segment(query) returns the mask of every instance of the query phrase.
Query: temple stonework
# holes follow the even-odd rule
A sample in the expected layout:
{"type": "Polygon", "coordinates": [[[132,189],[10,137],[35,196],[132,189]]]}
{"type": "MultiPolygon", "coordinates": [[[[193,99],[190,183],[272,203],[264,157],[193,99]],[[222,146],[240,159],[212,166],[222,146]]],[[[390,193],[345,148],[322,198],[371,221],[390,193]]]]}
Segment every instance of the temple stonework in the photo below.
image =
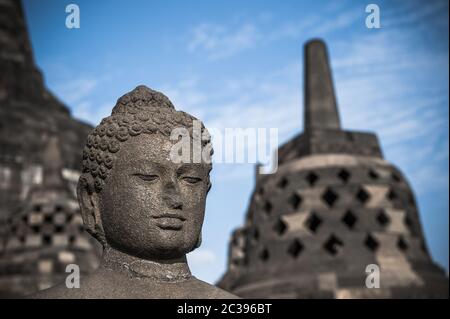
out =
{"type": "MultiPolygon", "coordinates": [[[[69,230],[69,224],[76,223],[78,212],[76,201],[75,189],[82,163],[82,149],[87,135],[92,127],[71,117],[69,110],[51,94],[45,86],[41,73],[35,65],[21,2],[17,0],[2,0],[0,4],[0,168],[0,295],[5,296],[16,296],[25,292],[29,293],[48,286],[46,283],[36,286],[34,276],[41,276],[42,272],[46,273],[48,283],[53,281],[52,274],[60,271],[44,258],[45,263],[40,263],[39,259],[48,249],[48,245],[57,244],[58,248],[53,248],[55,255],[59,249],[63,260],[69,261],[74,259],[67,254],[58,237],[52,234],[67,235],[68,241],[78,236],[75,231],[69,230]],[[50,177],[46,175],[52,165],[60,171],[50,177]],[[55,186],[50,190],[43,187],[49,183],[55,186]],[[57,137],[58,143],[52,142],[53,137],[57,137]],[[65,215],[65,217],[51,217],[54,215],[65,215]],[[33,265],[26,260],[34,259],[33,265]],[[48,154],[48,147],[54,150],[48,154]],[[23,218],[22,222],[18,221],[17,217],[23,218]],[[16,266],[23,261],[21,268],[16,266]]],[[[80,262],[76,256],[75,263],[80,262]]]]}
{"type": "Polygon", "coordinates": [[[255,189],[251,198],[244,225],[233,232],[230,243],[228,269],[217,285],[244,298],[426,298],[448,297],[448,279],[442,269],[434,264],[427,249],[413,193],[406,179],[398,169],[384,160],[377,136],[372,133],[345,131],[341,127],[325,43],[319,40],[312,40],[305,45],[304,70],[304,132],[278,149],[279,167],[275,175],[257,175],[255,189]],[[366,266],[376,264],[380,271],[380,288],[366,288],[366,266]]]}
{"type": "Polygon", "coordinates": [[[26,296],[38,291],[48,288],[65,281],[65,279],[72,271],[66,272],[67,265],[72,264],[78,265],[82,275],[92,272],[98,267],[101,251],[101,247],[96,240],[87,233],[84,228],[77,199],[62,176],[61,156],[59,142],[57,136],[50,136],[44,153],[44,160],[43,179],[42,183],[33,186],[28,193],[23,209],[9,218],[5,228],[4,236],[0,246],[0,297],[17,297],[26,296]]]}

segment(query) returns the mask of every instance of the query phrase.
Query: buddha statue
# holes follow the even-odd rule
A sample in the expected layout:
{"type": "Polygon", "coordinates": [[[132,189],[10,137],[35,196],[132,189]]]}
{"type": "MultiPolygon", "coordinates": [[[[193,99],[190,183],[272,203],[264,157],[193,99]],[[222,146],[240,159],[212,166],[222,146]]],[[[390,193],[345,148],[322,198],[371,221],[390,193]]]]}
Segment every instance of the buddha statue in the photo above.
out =
{"type": "MultiPolygon", "coordinates": [[[[174,161],[171,154],[176,141],[170,135],[175,128],[185,128],[190,135],[194,135],[193,125],[194,117],[182,111],[177,111],[165,95],[144,86],[139,87],[119,98],[110,116],[104,119],[89,135],[83,154],[83,171],[78,183],[77,192],[85,229],[103,245],[103,255],[99,269],[93,273],[80,278],[79,288],[68,288],[65,283],[37,293],[31,298],[234,298],[238,297],[196,278],[191,273],[185,255],[200,246],[201,230],[204,218],[206,197],[211,186],[209,174],[212,168],[211,161],[202,157],[200,162],[192,161],[174,161]]],[[[209,160],[213,149],[206,128],[201,124],[201,145],[208,152],[209,160]]]]}

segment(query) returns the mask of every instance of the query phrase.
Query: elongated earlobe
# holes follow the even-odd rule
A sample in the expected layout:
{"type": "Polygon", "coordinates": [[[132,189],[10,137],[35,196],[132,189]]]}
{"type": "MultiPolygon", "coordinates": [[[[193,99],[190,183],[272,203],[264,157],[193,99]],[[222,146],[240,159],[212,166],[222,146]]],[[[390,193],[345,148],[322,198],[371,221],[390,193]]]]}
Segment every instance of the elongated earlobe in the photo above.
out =
{"type": "Polygon", "coordinates": [[[83,174],[80,178],[78,183],[77,190],[77,194],[83,220],[84,225],[88,233],[89,233],[95,238],[104,246],[106,245],[106,241],[102,225],[100,213],[99,206],[98,194],[94,191],[93,180],[90,174],[83,174]]]}

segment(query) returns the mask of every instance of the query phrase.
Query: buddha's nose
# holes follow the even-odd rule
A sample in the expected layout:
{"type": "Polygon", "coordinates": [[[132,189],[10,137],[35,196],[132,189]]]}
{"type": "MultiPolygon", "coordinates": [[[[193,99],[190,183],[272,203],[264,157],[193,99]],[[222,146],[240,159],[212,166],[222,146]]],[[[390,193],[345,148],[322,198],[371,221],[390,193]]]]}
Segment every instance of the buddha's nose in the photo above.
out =
{"type": "Polygon", "coordinates": [[[165,186],[163,197],[164,200],[168,207],[172,209],[182,209],[183,207],[181,196],[179,189],[176,183],[172,181],[169,181],[165,186]]]}

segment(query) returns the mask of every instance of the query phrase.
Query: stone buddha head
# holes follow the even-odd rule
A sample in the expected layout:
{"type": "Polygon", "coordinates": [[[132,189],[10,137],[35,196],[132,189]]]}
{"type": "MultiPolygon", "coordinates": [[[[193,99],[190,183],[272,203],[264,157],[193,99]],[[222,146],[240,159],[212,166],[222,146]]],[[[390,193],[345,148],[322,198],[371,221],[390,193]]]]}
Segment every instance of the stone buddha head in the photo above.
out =
{"type": "MultiPolygon", "coordinates": [[[[202,158],[200,162],[188,161],[174,161],[172,154],[174,146],[179,140],[171,138],[171,133],[178,128],[184,128],[192,139],[195,134],[192,123],[199,120],[184,112],[176,110],[168,98],[161,93],[141,85],[132,91],[119,98],[110,116],[102,120],[89,136],[83,154],[83,171],[79,181],[77,191],[85,227],[89,233],[99,240],[105,246],[138,258],[162,260],[180,258],[200,245],[202,224],[204,219],[206,196],[211,186],[209,174],[212,167],[211,162],[202,158]]],[[[212,156],[212,150],[209,135],[201,123],[201,146],[212,156]]]]}

